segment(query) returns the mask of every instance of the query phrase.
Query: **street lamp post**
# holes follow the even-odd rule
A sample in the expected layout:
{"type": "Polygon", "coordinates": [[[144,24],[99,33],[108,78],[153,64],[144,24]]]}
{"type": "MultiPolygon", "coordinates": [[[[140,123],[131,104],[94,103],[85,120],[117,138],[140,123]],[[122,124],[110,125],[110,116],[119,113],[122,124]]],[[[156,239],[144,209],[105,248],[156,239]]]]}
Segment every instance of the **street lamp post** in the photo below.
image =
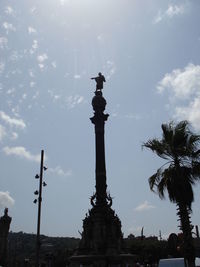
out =
{"type": "Polygon", "coordinates": [[[40,249],[41,242],[40,241],[40,229],[41,215],[41,211],[42,193],[42,186],[46,186],[47,185],[44,181],[43,183],[43,170],[45,170],[48,168],[44,167],[44,150],[41,150],[41,158],[40,171],[40,175],[36,174],[35,178],[38,179],[39,179],[39,193],[37,190],[33,193],[36,195],[39,195],[37,200],[36,198],[33,202],[36,203],[38,202],[38,211],[37,224],[37,228],[36,245],[36,262],[35,267],[39,267],[40,249]]]}

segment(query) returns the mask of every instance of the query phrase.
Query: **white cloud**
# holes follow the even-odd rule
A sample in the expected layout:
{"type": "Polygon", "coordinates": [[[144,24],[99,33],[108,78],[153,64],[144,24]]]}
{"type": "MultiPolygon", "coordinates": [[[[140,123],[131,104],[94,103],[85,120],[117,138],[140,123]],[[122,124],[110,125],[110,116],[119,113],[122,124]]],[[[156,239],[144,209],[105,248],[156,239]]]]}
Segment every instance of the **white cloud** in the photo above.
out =
{"type": "Polygon", "coordinates": [[[38,65],[41,70],[43,70],[45,66],[44,63],[48,58],[48,57],[46,53],[42,53],[44,54],[40,54],[37,58],[38,62],[38,65]]]}
{"type": "Polygon", "coordinates": [[[28,33],[31,34],[37,33],[36,29],[30,26],[28,28],[28,33]]]}
{"type": "Polygon", "coordinates": [[[16,140],[18,137],[18,133],[14,132],[12,132],[11,138],[12,140],[16,140]]]}
{"type": "Polygon", "coordinates": [[[30,12],[31,14],[35,13],[37,9],[36,8],[34,5],[32,8],[31,6],[30,12]]]}
{"type": "Polygon", "coordinates": [[[159,92],[162,92],[167,89],[173,92],[174,96],[178,98],[186,99],[193,95],[195,93],[200,93],[200,65],[188,64],[183,70],[179,69],[175,69],[170,73],[165,74],[164,78],[159,82],[157,88],[159,92]]]}
{"type": "Polygon", "coordinates": [[[23,58],[23,54],[22,53],[18,53],[20,52],[16,50],[14,51],[12,51],[11,56],[10,54],[9,60],[13,61],[17,61],[22,58],[23,58]]]}
{"type": "Polygon", "coordinates": [[[60,4],[62,7],[65,3],[65,0],[60,0],[60,4]]]}
{"type": "Polygon", "coordinates": [[[10,155],[14,155],[19,157],[22,158],[29,160],[29,161],[40,162],[40,154],[34,155],[32,154],[28,151],[27,151],[25,147],[20,146],[14,147],[9,147],[7,146],[3,148],[3,152],[7,155],[9,156],[10,155]]]}
{"type": "Polygon", "coordinates": [[[0,119],[1,119],[11,126],[15,126],[23,129],[27,126],[26,125],[22,119],[12,118],[4,112],[2,111],[0,111],[0,119]]]}
{"type": "Polygon", "coordinates": [[[38,65],[41,70],[43,70],[45,66],[44,64],[40,63],[38,65]]]}
{"type": "Polygon", "coordinates": [[[200,129],[200,95],[193,100],[194,101],[189,102],[188,106],[184,106],[180,107],[180,106],[175,108],[175,117],[179,120],[183,120],[188,119],[186,120],[190,121],[194,128],[199,131],[200,129]]]}
{"type": "Polygon", "coordinates": [[[19,105],[16,105],[16,106],[11,109],[11,110],[16,117],[19,117],[19,105]]]}
{"type": "Polygon", "coordinates": [[[141,118],[142,117],[138,114],[134,114],[130,113],[130,114],[125,115],[125,118],[137,120],[140,120],[141,118]]]}
{"type": "Polygon", "coordinates": [[[59,166],[54,167],[56,168],[48,168],[48,171],[60,176],[71,176],[72,175],[72,171],[70,170],[65,171],[59,166]]]}
{"type": "Polygon", "coordinates": [[[54,102],[60,99],[61,99],[62,96],[58,94],[55,94],[52,90],[48,90],[49,95],[50,95],[54,102]]]}
{"type": "Polygon", "coordinates": [[[38,98],[40,94],[39,91],[36,91],[32,98],[33,99],[37,99],[38,98]]]}
{"type": "Polygon", "coordinates": [[[115,63],[111,60],[107,60],[106,63],[106,64],[103,71],[106,73],[108,73],[106,77],[107,81],[108,80],[110,79],[112,75],[114,75],[116,71],[116,67],[115,63]]]}
{"type": "Polygon", "coordinates": [[[200,123],[199,125],[200,117],[200,65],[189,64],[183,69],[176,69],[171,72],[166,74],[162,80],[158,84],[157,89],[161,94],[166,90],[169,94],[169,108],[173,111],[173,115],[175,119],[182,120],[186,120],[190,121],[196,130],[200,130],[200,123]]]}
{"type": "Polygon", "coordinates": [[[70,0],[60,0],[60,5],[63,6],[66,4],[69,4],[70,2],[70,0]]]}
{"type": "Polygon", "coordinates": [[[2,25],[2,27],[7,31],[5,32],[9,33],[9,31],[16,31],[16,29],[13,25],[12,23],[4,22],[2,25]]]}
{"type": "Polygon", "coordinates": [[[103,42],[105,38],[103,34],[99,34],[97,37],[97,39],[99,42],[103,42]]]}
{"type": "Polygon", "coordinates": [[[2,36],[0,36],[0,48],[3,49],[7,47],[8,39],[6,37],[2,36]]]}
{"type": "Polygon", "coordinates": [[[84,97],[79,95],[74,95],[76,96],[70,96],[66,98],[66,102],[69,109],[70,107],[70,109],[75,107],[75,106],[85,102],[84,97]]]}
{"type": "Polygon", "coordinates": [[[111,114],[112,117],[117,117],[118,115],[119,114],[115,111],[114,110],[111,114]]]}
{"type": "Polygon", "coordinates": [[[80,79],[81,77],[81,75],[77,74],[75,74],[74,77],[74,79],[80,79]]]}
{"type": "Polygon", "coordinates": [[[13,198],[11,197],[9,192],[8,191],[4,192],[0,191],[0,207],[1,209],[12,206],[14,203],[15,202],[13,198]]]}
{"type": "Polygon", "coordinates": [[[0,62],[0,74],[4,71],[5,67],[5,63],[4,62],[0,62]]]}
{"type": "Polygon", "coordinates": [[[0,141],[2,141],[6,134],[6,131],[5,126],[4,128],[1,124],[0,126],[0,141]]]}
{"type": "Polygon", "coordinates": [[[165,13],[168,17],[172,18],[172,17],[177,15],[182,14],[185,12],[185,7],[183,5],[177,6],[179,5],[169,5],[168,8],[165,13]]]}
{"type": "Polygon", "coordinates": [[[163,18],[163,13],[162,15],[161,10],[159,10],[156,16],[153,21],[154,24],[156,24],[160,22],[163,18]]]}
{"type": "Polygon", "coordinates": [[[53,67],[54,68],[58,67],[57,66],[56,62],[54,61],[52,62],[51,63],[51,64],[53,67]]]}
{"type": "Polygon", "coordinates": [[[11,6],[7,6],[5,9],[5,13],[8,14],[13,14],[14,12],[13,8],[11,6]]]}
{"type": "Polygon", "coordinates": [[[148,201],[144,201],[142,204],[138,205],[135,209],[137,211],[144,211],[149,210],[155,208],[155,206],[151,205],[148,201]]]}
{"type": "Polygon", "coordinates": [[[156,24],[162,21],[163,19],[172,18],[175,16],[181,15],[184,14],[187,9],[187,7],[186,2],[185,4],[179,5],[174,5],[170,4],[167,9],[163,13],[160,9],[158,12],[153,21],[154,24],[156,24]]]}
{"type": "Polygon", "coordinates": [[[30,85],[31,88],[35,86],[36,83],[32,81],[31,80],[30,85]]]}
{"type": "Polygon", "coordinates": [[[27,98],[27,94],[25,92],[22,96],[22,99],[26,99],[27,98]]]}
{"type": "Polygon", "coordinates": [[[14,95],[14,94],[16,90],[15,88],[11,88],[9,89],[5,92],[9,95],[14,95]]]}
{"type": "Polygon", "coordinates": [[[29,76],[31,77],[35,77],[34,71],[31,69],[29,71],[29,76]]]}
{"type": "MultiPolygon", "coordinates": [[[[33,43],[31,49],[29,50],[30,54],[34,54],[35,52],[38,48],[38,41],[37,40],[33,40],[33,43]]],[[[40,58],[39,57],[39,59],[40,59],[40,58]]]]}
{"type": "Polygon", "coordinates": [[[57,100],[61,98],[61,95],[55,95],[53,96],[55,101],[56,100],[57,100]]]}
{"type": "Polygon", "coordinates": [[[42,53],[44,54],[40,54],[37,58],[38,62],[43,63],[46,59],[47,61],[48,57],[46,53],[42,53]]]}

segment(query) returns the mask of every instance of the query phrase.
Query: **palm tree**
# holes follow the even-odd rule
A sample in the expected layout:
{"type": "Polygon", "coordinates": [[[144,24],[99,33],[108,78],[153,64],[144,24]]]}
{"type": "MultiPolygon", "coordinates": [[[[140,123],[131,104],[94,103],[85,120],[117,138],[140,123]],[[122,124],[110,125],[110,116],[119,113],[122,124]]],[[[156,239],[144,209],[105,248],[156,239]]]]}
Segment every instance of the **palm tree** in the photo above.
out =
{"type": "Polygon", "coordinates": [[[163,199],[167,190],[170,201],[177,205],[177,212],[180,222],[180,228],[183,233],[183,241],[184,239],[183,250],[184,256],[188,261],[190,267],[194,267],[195,253],[192,238],[192,228],[190,219],[190,215],[192,211],[191,205],[194,200],[193,190],[192,187],[200,177],[200,151],[199,147],[200,141],[200,135],[196,135],[191,131],[189,123],[186,121],[182,121],[176,124],[173,121],[168,124],[162,124],[162,140],[155,139],[149,140],[142,146],[154,151],[158,156],[167,161],[167,162],[158,169],[156,173],[149,178],[149,185],[151,190],[155,192],[155,189],[161,199],[163,199]]]}

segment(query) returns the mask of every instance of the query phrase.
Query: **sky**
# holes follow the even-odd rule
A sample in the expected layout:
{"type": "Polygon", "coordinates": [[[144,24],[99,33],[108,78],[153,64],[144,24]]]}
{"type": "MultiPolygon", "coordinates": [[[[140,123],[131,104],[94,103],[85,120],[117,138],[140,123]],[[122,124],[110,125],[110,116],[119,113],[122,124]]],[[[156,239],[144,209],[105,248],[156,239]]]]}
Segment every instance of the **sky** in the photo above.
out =
{"type": "MultiPolygon", "coordinates": [[[[113,198],[113,208],[122,222],[122,231],[126,238],[129,234],[140,235],[143,226],[145,236],[158,235],[160,230],[163,238],[167,238],[169,234],[179,232],[175,205],[170,202],[167,196],[165,200],[160,200],[158,196],[149,189],[148,179],[164,162],[151,152],[142,148],[143,142],[155,137],[161,138],[161,124],[171,121],[189,120],[195,133],[200,132],[200,0],[164,0],[33,0],[1,0],[0,17],[0,214],[7,206],[12,220],[10,230],[16,232],[36,233],[37,225],[37,207],[34,203],[34,191],[38,189],[38,180],[34,178],[40,169],[40,152],[44,149],[45,157],[45,165],[48,169],[44,174],[44,179],[47,185],[43,190],[41,225],[41,233],[50,236],[62,236],[81,237],[78,231],[82,231],[82,222],[86,213],[91,207],[89,199],[95,189],[95,145],[94,126],[89,119],[93,114],[91,102],[94,95],[95,83],[91,78],[101,71],[106,79],[103,91],[107,104],[105,113],[110,115],[105,126],[105,141],[107,180],[108,190],[113,198]]],[[[194,186],[195,200],[193,204],[192,225],[200,225],[200,183],[194,186]]]]}

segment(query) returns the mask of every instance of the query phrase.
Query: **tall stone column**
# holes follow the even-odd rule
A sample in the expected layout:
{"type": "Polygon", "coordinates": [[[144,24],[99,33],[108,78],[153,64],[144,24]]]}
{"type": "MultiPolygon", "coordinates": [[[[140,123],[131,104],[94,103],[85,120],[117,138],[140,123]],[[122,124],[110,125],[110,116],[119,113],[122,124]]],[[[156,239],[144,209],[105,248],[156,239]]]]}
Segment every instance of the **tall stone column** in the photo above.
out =
{"type": "Polygon", "coordinates": [[[91,203],[92,207],[88,212],[83,222],[83,230],[81,234],[81,240],[75,255],[71,257],[71,266],[76,267],[82,265],[86,267],[90,266],[101,267],[112,267],[116,266],[124,267],[128,265],[133,267],[134,260],[134,256],[129,254],[125,254],[123,243],[123,237],[121,229],[121,222],[112,207],[112,198],[107,192],[106,169],[105,157],[104,128],[109,115],[104,113],[106,105],[106,101],[103,96],[101,90],[97,90],[92,100],[92,104],[94,112],[94,116],[90,119],[95,127],[95,147],[96,151],[95,155],[96,159],[95,177],[96,181],[95,188],[96,189],[94,194],[91,198],[91,203]]]}
{"type": "Polygon", "coordinates": [[[95,93],[95,97],[93,97],[92,104],[94,111],[94,115],[91,119],[92,122],[95,126],[95,136],[96,158],[96,205],[99,206],[103,206],[107,205],[107,194],[106,173],[105,154],[104,133],[104,128],[105,122],[107,119],[109,115],[104,113],[105,108],[106,104],[106,100],[103,98],[102,93],[101,91],[96,91],[95,93]]]}

